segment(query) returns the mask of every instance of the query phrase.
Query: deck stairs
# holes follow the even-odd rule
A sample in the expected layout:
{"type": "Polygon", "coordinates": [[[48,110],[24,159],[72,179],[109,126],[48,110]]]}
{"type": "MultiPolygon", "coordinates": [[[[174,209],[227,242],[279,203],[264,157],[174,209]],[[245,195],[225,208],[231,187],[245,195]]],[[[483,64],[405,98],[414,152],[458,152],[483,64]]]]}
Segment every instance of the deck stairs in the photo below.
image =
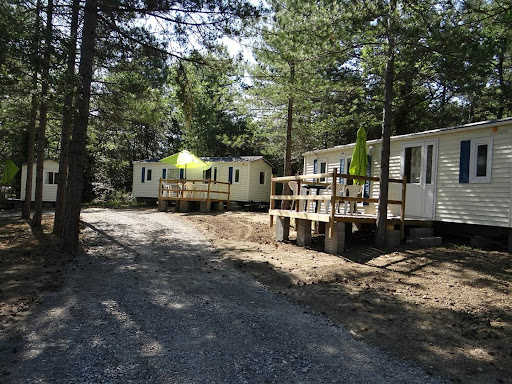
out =
{"type": "Polygon", "coordinates": [[[411,245],[423,247],[433,247],[442,245],[442,238],[437,236],[433,236],[433,228],[409,228],[409,234],[407,238],[406,243],[411,245]]]}

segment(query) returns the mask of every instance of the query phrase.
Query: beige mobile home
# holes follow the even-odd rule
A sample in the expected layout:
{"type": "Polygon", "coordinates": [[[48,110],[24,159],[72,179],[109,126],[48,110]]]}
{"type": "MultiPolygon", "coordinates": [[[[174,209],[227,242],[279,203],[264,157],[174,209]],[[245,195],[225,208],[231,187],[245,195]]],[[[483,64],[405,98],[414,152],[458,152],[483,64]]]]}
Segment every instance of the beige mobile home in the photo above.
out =
{"type": "MultiPolygon", "coordinates": [[[[438,224],[465,224],[464,228],[471,232],[479,231],[483,228],[491,229],[497,234],[510,234],[512,226],[511,200],[512,196],[512,118],[482,122],[392,137],[390,155],[390,178],[407,177],[406,200],[405,214],[407,218],[430,220],[438,224]]],[[[340,173],[348,173],[349,162],[355,145],[351,144],[304,153],[304,174],[330,172],[336,167],[340,173]]],[[[367,147],[369,158],[368,176],[380,177],[381,140],[367,141],[367,147]]],[[[367,197],[378,198],[379,192],[379,182],[367,182],[364,191],[367,197]]],[[[390,185],[390,199],[401,198],[401,191],[399,186],[390,185]]],[[[376,205],[370,204],[362,208],[369,213],[375,213],[376,205]]],[[[389,213],[397,214],[392,205],[389,213]]]]}
{"type": "Polygon", "coordinates": [[[268,161],[262,156],[240,156],[238,157],[201,157],[203,161],[210,163],[212,167],[206,171],[199,169],[179,169],[172,165],[160,162],[159,159],[150,159],[133,162],[133,195],[137,200],[158,199],[159,179],[210,179],[215,181],[231,183],[230,201],[249,202],[268,202],[270,194],[270,183],[272,167],[268,161]]]}
{"type": "MultiPolygon", "coordinates": [[[[57,161],[46,159],[43,165],[43,202],[47,202],[52,203],[56,202],[57,188],[57,180],[59,169],[59,164],[57,161]]],[[[21,185],[21,201],[25,200],[27,173],[27,163],[23,164],[22,163],[21,185]]],[[[32,191],[31,201],[35,201],[36,173],[36,163],[33,164],[32,191]]]]}

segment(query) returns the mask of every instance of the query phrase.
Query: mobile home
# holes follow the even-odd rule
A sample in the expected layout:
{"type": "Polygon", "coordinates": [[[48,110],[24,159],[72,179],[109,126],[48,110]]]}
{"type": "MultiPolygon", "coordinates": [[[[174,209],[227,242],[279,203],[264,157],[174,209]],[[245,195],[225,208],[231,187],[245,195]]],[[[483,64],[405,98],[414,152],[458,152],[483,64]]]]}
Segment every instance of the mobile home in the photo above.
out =
{"type": "Polygon", "coordinates": [[[210,179],[215,181],[231,183],[230,196],[230,201],[249,202],[268,202],[270,195],[270,182],[272,171],[272,165],[262,156],[239,156],[237,157],[204,157],[200,159],[211,164],[211,168],[205,171],[201,169],[179,169],[172,165],[160,162],[160,159],[149,159],[133,162],[133,196],[139,200],[158,199],[159,179],[210,179]]]}
{"type": "MultiPolygon", "coordinates": [[[[56,201],[59,166],[59,162],[49,159],[45,159],[43,166],[43,202],[48,203],[55,203],[56,201]]],[[[21,185],[21,193],[20,197],[21,201],[25,201],[27,174],[27,163],[22,164],[21,185]]],[[[36,163],[33,164],[32,181],[32,190],[31,201],[35,201],[36,175],[36,163]]]]}
{"type": "MultiPolygon", "coordinates": [[[[392,137],[390,152],[390,170],[389,174],[391,178],[407,178],[405,217],[409,218],[430,220],[434,223],[446,225],[457,224],[461,225],[469,232],[479,232],[483,229],[489,229],[496,234],[508,235],[511,242],[512,214],[511,206],[512,190],[512,118],[487,121],[392,137]]],[[[304,153],[304,174],[330,172],[336,167],[340,173],[348,173],[350,160],[355,144],[350,144],[304,153]]],[[[367,172],[368,176],[380,177],[381,140],[367,141],[367,147],[369,160],[367,172]]],[[[367,182],[364,192],[367,197],[379,198],[379,182],[367,182]]],[[[390,185],[390,199],[401,198],[401,188],[390,185]]],[[[363,208],[369,213],[375,213],[376,206],[371,204],[363,208]]],[[[390,214],[399,214],[392,209],[400,209],[390,205],[390,214]]]]}

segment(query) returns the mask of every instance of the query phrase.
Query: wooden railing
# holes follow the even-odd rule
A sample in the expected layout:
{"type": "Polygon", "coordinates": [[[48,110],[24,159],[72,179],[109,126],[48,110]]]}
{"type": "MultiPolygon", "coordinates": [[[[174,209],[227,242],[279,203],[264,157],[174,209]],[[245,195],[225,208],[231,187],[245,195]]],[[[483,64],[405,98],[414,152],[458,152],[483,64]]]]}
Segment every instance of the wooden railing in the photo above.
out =
{"type": "Polygon", "coordinates": [[[227,182],[216,181],[209,179],[202,180],[184,179],[164,179],[160,178],[159,183],[159,192],[158,196],[159,201],[163,200],[192,201],[221,202],[230,202],[231,183],[227,182]]]}
{"type": "MultiPolygon", "coordinates": [[[[340,189],[336,186],[340,186],[339,179],[350,180],[358,179],[356,180],[375,181],[380,182],[380,178],[376,177],[357,176],[338,173],[336,167],[332,173],[311,174],[295,176],[276,177],[273,175],[271,181],[270,211],[270,226],[274,225],[272,212],[289,217],[318,219],[322,221],[329,222],[331,229],[335,221],[350,221],[351,217],[340,218],[336,217],[337,205],[343,203],[379,203],[379,199],[375,198],[352,196],[336,195],[336,191],[348,187],[346,183],[342,184],[340,189]],[[291,181],[297,182],[296,194],[290,195],[276,195],[276,187],[277,183],[286,184],[291,181]],[[290,208],[276,210],[276,201],[291,201],[290,208]],[[300,192],[305,188],[318,190],[316,195],[304,195],[300,192]],[[318,191],[330,189],[330,194],[322,195],[318,191]],[[322,213],[322,203],[325,208],[325,213],[322,213]],[[310,210],[314,207],[314,211],[310,210]],[[321,182],[321,179],[326,180],[321,182]]],[[[396,179],[390,178],[388,182],[393,183],[401,184],[401,196],[399,200],[392,199],[388,199],[387,205],[400,205],[400,214],[399,218],[402,237],[404,233],[405,207],[406,191],[406,179],[396,179]]],[[[348,214],[355,220],[359,215],[348,214]]],[[[373,221],[376,219],[368,219],[368,221],[373,221]]]]}

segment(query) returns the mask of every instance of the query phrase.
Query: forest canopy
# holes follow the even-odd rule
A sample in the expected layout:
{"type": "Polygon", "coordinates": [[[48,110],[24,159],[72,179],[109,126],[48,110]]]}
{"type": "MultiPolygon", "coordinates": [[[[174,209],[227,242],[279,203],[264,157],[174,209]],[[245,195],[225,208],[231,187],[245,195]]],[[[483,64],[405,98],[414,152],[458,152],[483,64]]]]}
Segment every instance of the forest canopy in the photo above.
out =
{"type": "MultiPolygon", "coordinates": [[[[389,11],[391,1],[304,1],[278,0],[261,3],[238,1],[158,1],[97,0],[95,8],[97,18],[84,168],[83,201],[131,189],[132,161],[162,157],[186,148],[200,156],[216,156],[264,154],[275,166],[275,173],[282,174],[285,170],[284,158],[288,134],[290,158],[287,173],[300,171],[304,151],[353,142],[359,126],[365,127],[369,139],[381,137],[388,39],[387,20],[393,16],[395,50],[391,134],[402,134],[496,118],[511,116],[512,102],[512,8],[509,2],[472,0],[464,1],[397,1],[391,17],[389,11]],[[240,53],[226,47],[227,40],[239,43],[240,53]]],[[[0,165],[10,159],[19,165],[27,161],[29,147],[41,147],[44,157],[59,160],[62,147],[61,135],[65,110],[77,110],[75,97],[66,105],[65,96],[76,92],[80,82],[79,74],[86,2],[75,0],[3,0],[0,6],[0,165]],[[41,129],[42,113],[46,116],[43,145],[29,142],[29,128],[37,118],[36,131],[41,129]],[[73,45],[72,9],[77,9],[76,41],[73,45]],[[68,65],[70,54],[74,55],[71,73],[68,65]],[[41,113],[41,101],[47,106],[41,113]]]]}

